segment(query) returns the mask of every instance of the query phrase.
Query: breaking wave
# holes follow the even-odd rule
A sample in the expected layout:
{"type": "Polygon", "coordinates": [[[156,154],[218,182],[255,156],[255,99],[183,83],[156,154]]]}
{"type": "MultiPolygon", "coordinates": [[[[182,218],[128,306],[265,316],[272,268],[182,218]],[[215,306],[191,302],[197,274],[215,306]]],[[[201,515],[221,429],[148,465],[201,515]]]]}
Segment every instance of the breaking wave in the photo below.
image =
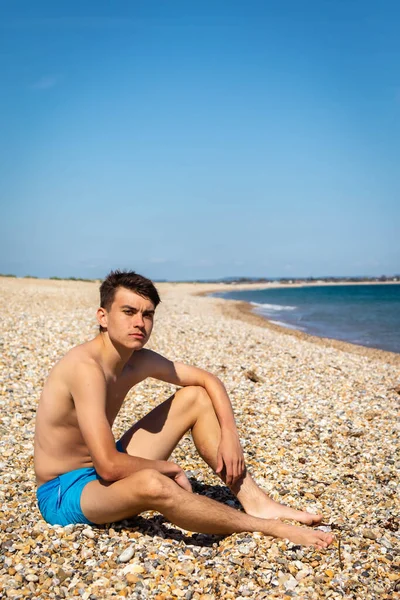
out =
{"type": "Polygon", "coordinates": [[[275,311],[294,310],[298,307],[294,306],[288,306],[275,304],[261,303],[251,302],[252,305],[257,307],[266,311],[275,311]]]}

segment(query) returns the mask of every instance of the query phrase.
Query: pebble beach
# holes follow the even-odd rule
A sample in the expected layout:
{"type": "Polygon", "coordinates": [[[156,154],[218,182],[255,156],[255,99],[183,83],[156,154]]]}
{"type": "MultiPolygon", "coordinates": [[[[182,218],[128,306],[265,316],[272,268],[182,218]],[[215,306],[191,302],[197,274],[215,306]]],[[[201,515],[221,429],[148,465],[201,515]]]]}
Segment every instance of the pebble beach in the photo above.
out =
{"type": "MultiPolygon", "coordinates": [[[[205,296],[215,285],[157,283],[161,298],[149,347],[173,360],[194,364],[215,374],[224,382],[232,402],[248,468],[259,485],[277,501],[324,515],[323,530],[334,532],[335,540],[327,550],[318,551],[254,533],[221,537],[187,532],[167,522],[159,513],[148,512],[132,519],[99,527],[78,525],[63,527],[47,525],[37,507],[33,455],[35,412],[43,383],[53,365],[72,347],[90,339],[98,332],[95,317],[99,294],[97,283],[0,278],[0,468],[0,598],[78,598],[94,600],[113,597],[190,600],[288,598],[400,599],[399,486],[400,458],[400,355],[332,342],[271,326],[241,303],[205,296]]],[[[200,459],[188,434],[171,456],[188,474],[195,492],[241,509],[236,499],[200,459]]],[[[115,438],[176,390],[172,385],[148,379],[131,390],[114,425],[115,438]]]]}

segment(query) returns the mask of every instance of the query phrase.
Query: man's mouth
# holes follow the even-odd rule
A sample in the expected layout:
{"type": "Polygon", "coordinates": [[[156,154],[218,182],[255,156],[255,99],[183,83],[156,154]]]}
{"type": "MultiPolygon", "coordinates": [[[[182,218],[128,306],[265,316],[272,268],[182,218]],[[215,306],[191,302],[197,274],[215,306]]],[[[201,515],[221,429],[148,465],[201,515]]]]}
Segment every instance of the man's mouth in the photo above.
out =
{"type": "Polygon", "coordinates": [[[135,337],[141,339],[143,339],[145,336],[143,334],[139,333],[133,333],[128,335],[131,337],[135,337]]]}

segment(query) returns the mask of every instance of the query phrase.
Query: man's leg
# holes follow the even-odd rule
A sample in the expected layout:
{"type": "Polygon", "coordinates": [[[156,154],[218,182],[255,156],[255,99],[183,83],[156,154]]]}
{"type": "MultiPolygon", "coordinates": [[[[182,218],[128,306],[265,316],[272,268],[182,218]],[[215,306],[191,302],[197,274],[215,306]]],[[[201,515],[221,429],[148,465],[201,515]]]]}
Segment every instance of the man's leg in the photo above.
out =
{"type": "MultiPolygon", "coordinates": [[[[134,516],[146,510],[157,510],[173,523],[188,530],[206,533],[225,534],[244,531],[259,531],[272,536],[287,538],[296,543],[324,548],[332,541],[332,536],[322,532],[284,524],[275,518],[261,518],[244,513],[205,497],[185,491],[169,478],[153,470],[144,469],[126,478],[112,483],[93,481],[85,486],[81,498],[81,509],[89,520],[99,524],[115,521],[134,516]]],[[[175,395],[155,409],[131,428],[122,438],[122,444],[129,454],[156,460],[166,460],[186,431],[191,430],[200,453],[213,469],[216,465],[216,456],[220,435],[219,425],[209,397],[202,388],[188,387],[178,391],[175,395]]],[[[253,502],[252,495],[258,493],[269,500],[247,474],[237,494],[243,504],[253,502]]]]}
{"type": "Polygon", "coordinates": [[[204,533],[225,535],[237,532],[250,532],[259,531],[270,536],[286,538],[297,544],[325,548],[331,543],[333,538],[330,534],[286,524],[276,519],[263,519],[251,516],[203,496],[191,493],[179,487],[174,481],[154,470],[143,469],[122,480],[108,484],[97,480],[89,483],[82,492],[81,507],[86,517],[93,522],[99,524],[121,520],[135,515],[146,510],[155,510],[161,513],[171,522],[186,530],[204,533]]]}
{"type": "MultiPolygon", "coordinates": [[[[194,442],[201,456],[215,472],[217,464],[217,452],[221,435],[220,427],[211,400],[203,387],[191,386],[180,390],[173,396],[152,411],[127,431],[122,438],[122,443],[127,452],[132,455],[155,460],[167,460],[175,447],[186,432],[191,429],[194,442]]],[[[317,524],[322,521],[322,516],[300,511],[278,503],[269,498],[257,485],[247,471],[242,481],[230,487],[231,491],[235,494],[247,514],[265,519],[278,518],[296,520],[302,523],[310,525],[317,524]]],[[[221,479],[225,482],[222,474],[221,479]]]]}

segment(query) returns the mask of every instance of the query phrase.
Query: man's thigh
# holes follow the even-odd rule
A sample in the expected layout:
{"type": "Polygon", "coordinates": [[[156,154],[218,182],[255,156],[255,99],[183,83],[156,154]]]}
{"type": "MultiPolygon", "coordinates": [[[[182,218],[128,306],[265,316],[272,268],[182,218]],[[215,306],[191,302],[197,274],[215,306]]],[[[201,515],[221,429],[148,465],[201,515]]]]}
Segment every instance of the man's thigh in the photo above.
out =
{"type": "Polygon", "coordinates": [[[91,481],[83,488],[80,500],[81,509],[85,517],[90,521],[96,524],[101,524],[119,521],[123,519],[135,516],[150,508],[146,504],[146,487],[148,479],[151,477],[151,470],[146,469],[134,473],[126,478],[113,482],[106,482],[100,479],[91,481]]]}
{"type": "Polygon", "coordinates": [[[123,449],[130,455],[155,460],[167,460],[178,443],[185,433],[192,427],[196,420],[196,387],[186,387],[178,391],[167,400],[155,408],[126,432],[120,440],[123,449]]]}

